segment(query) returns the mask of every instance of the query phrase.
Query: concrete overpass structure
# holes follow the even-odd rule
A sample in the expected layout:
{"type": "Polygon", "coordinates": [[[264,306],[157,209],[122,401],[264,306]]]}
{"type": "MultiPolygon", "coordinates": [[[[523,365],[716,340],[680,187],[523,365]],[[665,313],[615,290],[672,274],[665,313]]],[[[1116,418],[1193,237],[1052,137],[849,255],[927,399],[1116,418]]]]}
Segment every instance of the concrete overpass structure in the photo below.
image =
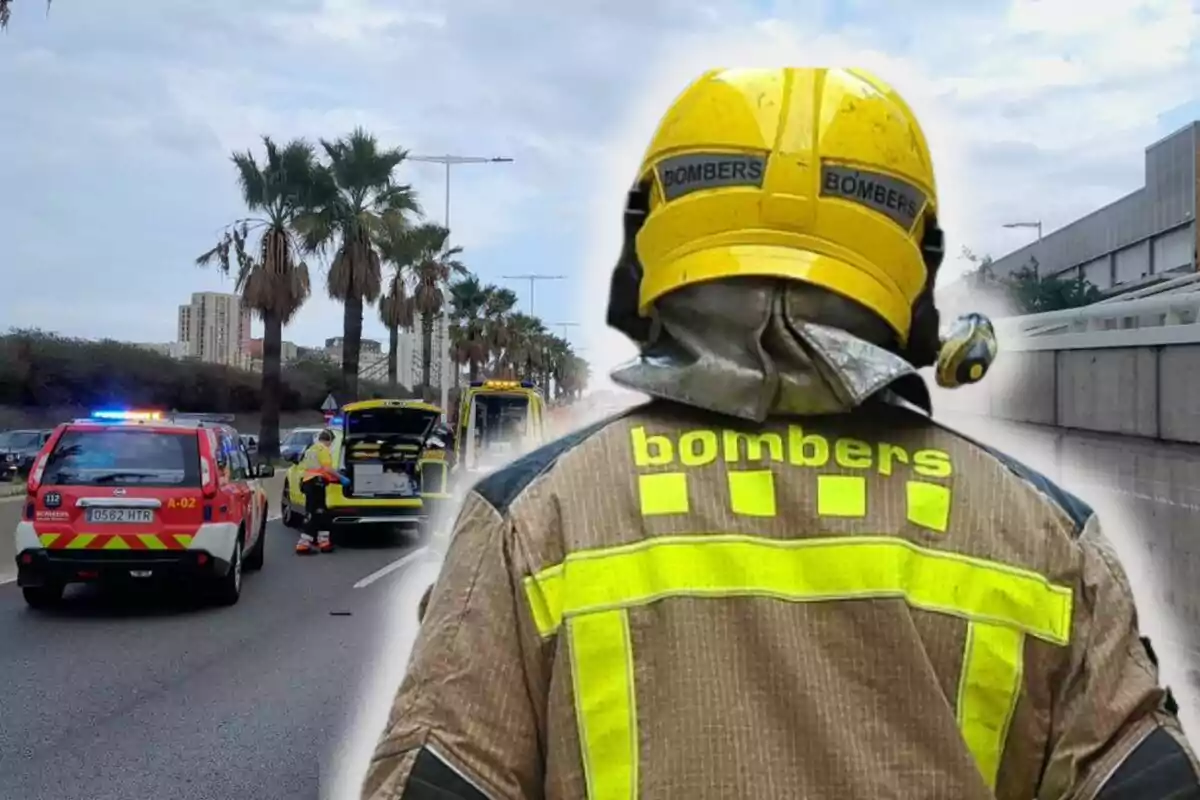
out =
{"type": "Polygon", "coordinates": [[[1083,308],[995,320],[1001,351],[989,375],[979,385],[934,393],[937,407],[951,412],[977,414],[1001,420],[1172,442],[1200,443],[1200,274],[1191,273],[1120,295],[1083,308]]]}

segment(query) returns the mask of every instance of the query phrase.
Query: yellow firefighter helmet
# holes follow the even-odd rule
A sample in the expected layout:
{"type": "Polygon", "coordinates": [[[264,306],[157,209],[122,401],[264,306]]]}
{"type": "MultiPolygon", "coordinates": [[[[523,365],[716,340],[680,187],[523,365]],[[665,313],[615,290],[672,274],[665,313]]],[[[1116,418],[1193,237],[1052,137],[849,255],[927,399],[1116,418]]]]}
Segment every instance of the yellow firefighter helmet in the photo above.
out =
{"type": "Polygon", "coordinates": [[[639,184],[649,190],[648,206],[636,236],[636,256],[641,268],[637,313],[647,317],[657,297],[697,282],[741,276],[776,277],[806,281],[856,301],[886,320],[903,346],[909,338],[913,310],[933,270],[931,250],[940,262],[941,234],[936,225],[936,183],[927,140],[911,108],[892,88],[873,75],[854,68],[713,69],[691,84],[665,112],[639,170],[639,184]],[[936,233],[936,243],[930,248],[927,235],[936,233]]]}

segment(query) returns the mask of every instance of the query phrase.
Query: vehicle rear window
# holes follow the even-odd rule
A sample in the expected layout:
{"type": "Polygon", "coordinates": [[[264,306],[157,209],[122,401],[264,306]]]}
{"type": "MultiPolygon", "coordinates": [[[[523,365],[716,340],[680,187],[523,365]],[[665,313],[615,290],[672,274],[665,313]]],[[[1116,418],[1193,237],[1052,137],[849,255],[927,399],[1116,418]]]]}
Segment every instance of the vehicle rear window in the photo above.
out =
{"type": "Polygon", "coordinates": [[[431,413],[417,410],[403,411],[381,409],[368,411],[359,411],[347,415],[347,428],[350,435],[363,434],[378,435],[423,436],[430,427],[433,421],[431,413]]]}
{"type": "Polygon", "coordinates": [[[307,431],[305,432],[294,432],[288,435],[283,443],[285,445],[294,447],[298,447],[302,446],[306,447],[315,441],[318,431],[307,431]]]}
{"type": "Polygon", "coordinates": [[[474,398],[478,408],[476,415],[476,436],[487,441],[506,441],[520,438],[526,431],[529,408],[529,397],[520,395],[479,394],[474,398]]]}
{"type": "Polygon", "coordinates": [[[35,431],[17,431],[8,433],[2,444],[7,447],[15,449],[26,449],[39,447],[41,437],[39,432],[35,431]]]}
{"type": "Polygon", "coordinates": [[[197,437],[193,431],[175,433],[145,430],[115,428],[106,430],[65,430],[47,461],[42,483],[60,485],[127,485],[168,487],[200,485],[200,463],[197,437]]]}

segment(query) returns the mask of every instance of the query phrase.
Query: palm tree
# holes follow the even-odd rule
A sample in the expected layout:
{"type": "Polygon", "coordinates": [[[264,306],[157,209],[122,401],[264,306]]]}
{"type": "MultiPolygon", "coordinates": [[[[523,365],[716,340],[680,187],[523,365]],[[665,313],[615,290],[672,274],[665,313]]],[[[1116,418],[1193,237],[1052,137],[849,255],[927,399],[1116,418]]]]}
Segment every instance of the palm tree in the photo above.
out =
{"type": "Polygon", "coordinates": [[[569,399],[577,399],[586,387],[590,376],[590,366],[587,361],[572,353],[565,365],[560,384],[563,391],[569,399]]]}
{"type": "Polygon", "coordinates": [[[499,290],[494,286],[483,287],[477,276],[469,275],[450,286],[452,317],[455,321],[455,349],[459,362],[468,364],[468,381],[478,381],[480,365],[486,362],[490,351],[488,343],[488,320],[485,316],[492,293],[499,290]]]}
{"type": "Polygon", "coordinates": [[[302,242],[296,230],[297,223],[311,209],[315,176],[320,171],[312,145],[302,139],[292,140],[281,149],[267,136],[262,137],[267,159],[260,165],[250,151],[232,153],[233,158],[244,204],[255,216],[229,224],[216,246],[197,258],[197,265],[215,264],[226,275],[236,270],[236,286],[244,303],[263,320],[262,412],[259,436],[259,452],[268,458],[278,456],[281,395],[281,358],[282,328],[295,316],[310,294],[309,270],[301,257],[302,242]],[[246,248],[253,236],[259,236],[257,248],[246,248]]]}
{"type": "MultiPolygon", "coordinates": [[[[10,20],[11,12],[10,7],[12,0],[0,0],[0,30],[6,30],[10,20]]],[[[51,5],[51,0],[46,0],[47,15],[51,5]]]]}
{"type": "Polygon", "coordinates": [[[507,340],[504,357],[504,366],[511,370],[512,377],[519,379],[532,379],[535,366],[541,362],[540,349],[540,337],[546,333],[544,325],[540,319],[523,313],[510,313],[507,318],[505,329],[507,340]]]}
{"type": "Polygon", "coordinates": [[[422,362],[421,385],[427,392],[431,386],[431,375],[433,352],[433,333],[436,319],[445,306],[445,287],[452,275],[465,276],[469,274],[465,266],[453,257],[462,252],[460,247],[447,248],[450,233],[447,228],[433,223],[425,223],[415,227],[392,230],[381,243],[385,257],[400,271],[407,272],[412,281],[412,298],[414,313],[420,316],[422,340],[422,362]]]}
{"type": "Polygon", "coordinates": [[[489,287],[488,294],[483,313],[485,322],[484,326],[485,340],[489,354],[494,356],[491,373],[498,376],[504,368],[504,355],[509,343],[509,317],[518,302],[518,297],[514,291],[507,288],[489,287]]]}
{"type": "Polygon", "coordinates": [[[411,331],[414,323],[414,310],[412,298],[408,294],[404,272],[399,269],[395,269],[389,279],[384,293],[379,302],[380,319],[389,330],[388,378],[389,390],[393,397],[397,394],[398,385],[399,330],[411,331]]]}
{"type": "Polygon", "coordinates": [[[380,149],[376,137],[357,127],[353,132],[335,141],[320,140],[329,162],[318,180],[318,210],[304,223],[306,246],[313,252],[334,251],[326,285],[330,296],[344,306],[342,376],[347,400],[357,399],[359,366],[364,306],[378,300],[382,290],[381,258],[376,243],[389,230],[405,228],[410,215],[421,213],[411,185],[395,183],[392,173],[407,155],[402,149],[380,149]]]}
{"type": "Polygon", "coordinates": [[[542,383],[549,396],[552,381],[553,383],[555,397],[561,396],[562,392],[563,377],[570,357],[572,355],[570,343],[565,339],[556,335],[550,335],[546,337],[544,351],[545,357],[542,373],[543,378],[542,383]]]}

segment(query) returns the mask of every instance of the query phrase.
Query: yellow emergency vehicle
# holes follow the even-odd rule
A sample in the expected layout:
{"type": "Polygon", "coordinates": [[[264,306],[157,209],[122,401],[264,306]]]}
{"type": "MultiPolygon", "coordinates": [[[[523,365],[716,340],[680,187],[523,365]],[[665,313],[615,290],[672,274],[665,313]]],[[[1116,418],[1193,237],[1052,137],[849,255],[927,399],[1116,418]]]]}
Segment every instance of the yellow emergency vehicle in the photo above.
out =
{"type": "MultiPolygon", "coordinates": [[[[332,532],[363,525],[385,524],[422,526],[432,517],[437,501],[448,498],[448,469],[444,454],[428,448],[428,440],[443,411],[438,407],[419,400],[363,400],[345,405],[329,426],[335,436],[331,447],[335,468],[350,479],[349,485],[331,484],[326,489],[326,504],[332,532]]],[[[297,462],[288,470],[283,489],[282,515],[285,525],[298,529],[303,523],[305,503],[300,484],[304,468],[297,462]]]]}
{"type": "Polygon", "coordinates": [[[474,382],[462,393],[455,437],[456,468],[470,472],[489,471],[542,444],[545,440],[545,401],[532,382],[508,380],[483,380],[474,382]]]}

